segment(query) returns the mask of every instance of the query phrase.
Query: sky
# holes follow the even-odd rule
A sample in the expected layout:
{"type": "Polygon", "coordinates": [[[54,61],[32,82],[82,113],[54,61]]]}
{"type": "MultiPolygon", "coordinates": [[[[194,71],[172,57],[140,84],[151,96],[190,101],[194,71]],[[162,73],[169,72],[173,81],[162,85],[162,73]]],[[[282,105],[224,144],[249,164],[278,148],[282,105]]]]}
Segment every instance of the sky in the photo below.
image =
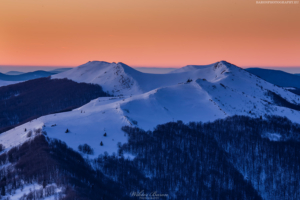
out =
{"type": "Polygon", "coordinates": [[[0,65],[51,66],[77,66],[92,60],[96,60],[112,62],[122,62],[131,66],[162,67],[180,67],[191,64],[208,64],[223,60],[227,61],[242,67],[249,66],[293,67],[300,66],[300,4],[257,4],[255,0],[25,0],[0,0],[0,65]]]}

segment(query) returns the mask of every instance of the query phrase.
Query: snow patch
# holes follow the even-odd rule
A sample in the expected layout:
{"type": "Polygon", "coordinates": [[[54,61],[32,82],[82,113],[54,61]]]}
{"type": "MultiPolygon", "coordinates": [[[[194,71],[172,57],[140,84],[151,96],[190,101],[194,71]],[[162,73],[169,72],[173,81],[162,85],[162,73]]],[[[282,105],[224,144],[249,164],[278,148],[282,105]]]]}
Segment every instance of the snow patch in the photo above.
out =
{"type": "Polygon", "coordinates": [[[280,134],[276,133],[264,133],[262,137],[267,138],[271,141],[280,141],[280,140],[282,136],[280,134]]]}
{"type": "MultiPolygon", "coordinates": [[[[23,186],[23,188],[22,189],[18,189],[12,192],[12,194],[8,194],[4,197],[9,197],[10,200],[19,200],[22,196],[27,195],[31,192],[35,191],[40,190],[44,187],[43,186],[35,183],[33,184],[23,186]]],[[[55,190],[50,192],[54,194],[48,195],[47,195],[45,189],[43,189],[44,198],[42,199],[47,200],[54,200],[58,197],[62,190],[63,189],[59,187],[58,188],[56,184],[51,184],[46,186],[49,187],[51,187],[55,190]]]]}

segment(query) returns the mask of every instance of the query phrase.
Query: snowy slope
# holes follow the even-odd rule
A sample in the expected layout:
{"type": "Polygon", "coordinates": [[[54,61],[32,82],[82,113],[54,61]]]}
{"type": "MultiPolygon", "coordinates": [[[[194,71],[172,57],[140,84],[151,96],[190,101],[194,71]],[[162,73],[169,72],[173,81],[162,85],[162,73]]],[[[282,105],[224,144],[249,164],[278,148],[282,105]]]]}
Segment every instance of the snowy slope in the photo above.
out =
{"type": "Polygon", "coordinates": [[[277,86],[247,72],[247,71],[225,62],[221,62],[217,67],[221,65],[226,66],[228,72],[224,72],[228,75],[223,79],[217,82],[217,84],[213,84],[210,82],[202,80],[196,80],[203,89],[207,91],[214,101],[229,115],[247,115],[251,116],[256,117],[264,116],[266,114],[270,115],[274,115],[285,116],[296,122],[300,123],[299,115],[299,111],[292,110],[288,108],[278,106],[274,103],[272,98],[268,94],[268,90],[282,97],[289,102],[298,105],[300,104],[299,98],[300,97],[282,88],[277,86]]]}
{"type": "Polygon", "coordinates": [[[93,61],[94,62],[89,62],[76,68],[57,74],[52,76],[52,78],[65,78],[70,79],[77,82],[82,82],[89,83],[98,84],[102,86],[103,90],[115,95],[126,94],[130,94],[141,93],[140,89],[136,83],[136,81],[130,76],[130,72],[133,73],[139,73],[139,72],[127,66],[120,63],[116,64],[117,63],[109,63],[105,62],[93,61]]]}
{"type": "Polygon", "coordinates": [[[0,80],[0,87],[9,85],[18,83],[21,81],[6,81],[0,80]]]}
{"type": "Polygon", "coordinates": [[[17,145],[27,140],[25,129],[30,130],[42,128],[50,138],[57,138],[64,141],[71,147],[76,150],[80,144],[88,143],[96,152],[92,157],[97,156],[105,151],[109,153],[117,152],[117,144],[126,142],[127,138],[121,130],[121,126],[136,126],[146,130],[153,129],[156,125],[174,121],[181,120],[185,123],[192,121],[201,121],[206,122],[234,115],[245,115],[253,117],[264,117],[265,114],[272,115],[286,116],[293,121],[300,123],[300,112],[286,107],[278,106],[268,93],[270,91],[280,96],[288,102],[296,105],[300,104],[299,96],[263,80],[253,74],[224,61],[212,65],[197,67],[192,70],[182,72],[166,74],[147,74],[139,72],[121,63],[92,62],[63,73],[64,75],[56,75],[52,78],[62,78],[66,77],[79,82],[87,82],[99,84],[104,88],[114,90],[119,89],[118,93],[125,96],[113,97],[104,97],[96,99],[78,109],[68,112],[44,116],[15,128],[0,135],[0,143],[8,147],[17,145]],[[120,82],[120,78],[128,81],[127,87],[120,82]],[[194,80],[191,82],[187,82],[188,77],[194,80]],[[104,146],[99,145],[102,140],[104,146]],[[107,132],[107,137],[102,135],[107,132]],[[69,133],[64,132],[69,129],[69,133]]]}
{"type": "MultiPolygon", "coordinates": [[[[43,186],[36,183],[33,183],[33,184],[22,186],[25,187],[21,190],[22,189],[18,189],[11,194],[5,194],[7,195],[3,198],[9,198],[9,200],[19,200],[23,195],[27,195],[31,192],[44,189],[43,188],[43,186]]],[[[43,200],[55,200],[59,198],[58,194],[61,192],[62,188],[57,188],[56,184],[50,184],[52,185],[56,188],[55,191],[54,195],[47,196],[45,192],[45,190],[43,194],[44,196],[43,200]]]]}
{"type": "Polygon", "coordinates": [[[66,142],[71,147],[76,150],[80,144],[88,143],[95,151],[95,156],[106,151],[109,153],[116,152],[118,142],[124,143],[128,139],[121,130],[122,126],[137,126],[146,129],[151,129],[158,124],[166,123],[175,120],[182,120],[186,123],[190,121],[208,121],[227,116],[220,110],[218,106],[211,102],[209,97],[205,91],[201,90],[200,86],[194,82],[190,84],[182,84],[154,90],[144,94],[133,96],[112,98],[104,97],[99,98],[80,108],[69,112],[50,115],[42,117],[15,128],[0,135],[0,143],[5,144],[6,147],[11,147],[19,144],[29,139],[27,136],[28,131],[41,128],[46,131],[48,136],[52,138],[56,138],[66,142]],[[65,133],[66,129],[70,129],[70,133],[65,133]],[[101,140],[105,146],[100,146],[101,140]],[[106,138],[102,135],[107,132],[106,138]],[[188,94],[193,93],[193,95],[188,94]]]}

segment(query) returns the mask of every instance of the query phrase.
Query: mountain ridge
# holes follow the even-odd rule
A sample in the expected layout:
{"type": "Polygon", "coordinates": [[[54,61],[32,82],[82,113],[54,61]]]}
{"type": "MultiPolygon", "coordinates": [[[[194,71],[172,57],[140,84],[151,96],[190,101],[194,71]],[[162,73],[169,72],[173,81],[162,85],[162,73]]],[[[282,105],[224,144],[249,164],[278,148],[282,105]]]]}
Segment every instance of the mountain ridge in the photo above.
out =
{"type": "MultiPolygon", "coordinates": [[[[119,92],[111,93],[116,97],[102,97],[92,100],[91,102],[69,112],[44,116],[0,135],[7,143],[11,136],[17,134],[24,128],[30,130],[42,128],[47,131],[49,136],[64,141],[75,150],[83,142],[89,143],[95,151],[95,156],[105,152],[112,153],[117,151],[119,141],[124,144],[127,139],[123,135],[121,129],[124,126],[140,127],[146,130],[152,130],[156,125],[174,121],[181,120],[185,123],[192,121],[212,122],[218,119],[223,119],[229,116],[240,115],[256,118],[264,118],[265,114],[283,116],[295,122],[299,122],[300,114],[297,107],[300,103],[299,96],[266,81],[224,60],[212,66],[179,73],[161,74],[148,74],[139,72],[122,63],[90,62],[63,73],[52,76],[51,80],[68,78],[74,81],[98,84],[107,92],[109,88],[107,84],[114,84],[113,90],[120,89],[119,92]],[[101,137],[106,131],[109,137],[101,137]],[[102,139],[105,149],[99,145],[102,139]],[[63,134],[68,129],[71,134],[63,134]],[[121,81],[128,80],[125,86],[121,81]],[[88,138],[98,138],[98,140],[92,140],[88,138]],[[72,137],[72,142],[67,138],[72,137]],[[58,126],[52,127],[55,123],[58,126]]],[[[15,145],[18,140],[10,144],[15,145]]]]}
{"type": "Polygon", "coordinates": [[[33,79],[47,77],[53,75],[54,73],[49,72],[41,70],[36,71],[32,72],[31,72],[19,74],[17,75],[9,75],[1,73],[0,74],[0,80],[7,81],[25,81],[33,79]]]}
{"type": "Polygon", "coordinates": [[[152,90],[161,87],[169,86],[185,82],[190,78],[193,79],[201,78],[212,79],[217,78],[213,68],[208,68],[204,71],[198,71],[198,73],[188,72],[183,75],[182,73],[155,74],[143,73],[136,70],[121,62],[117,63],[110,63],[102,61],[91,61],[78,67],[62,73],[55,75],[50,76],[54,79],[58,78],[59,79],[65,78],[70,79],[77,82],[83,82],[97,84],[101,85],[103,89],[113,95],[128,95],[141,94],[152,90]]]}

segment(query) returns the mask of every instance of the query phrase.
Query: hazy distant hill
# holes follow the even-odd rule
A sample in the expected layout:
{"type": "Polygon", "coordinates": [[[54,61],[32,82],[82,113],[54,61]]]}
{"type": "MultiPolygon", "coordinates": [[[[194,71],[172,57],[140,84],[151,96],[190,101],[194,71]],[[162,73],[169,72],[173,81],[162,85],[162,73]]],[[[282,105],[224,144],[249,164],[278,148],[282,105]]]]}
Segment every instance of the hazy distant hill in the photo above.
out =
{"type": "Polygon", "coordinates": [[[265,80],[278,86],[285,87],[291,87],[300,88],[300,74],[292,74],[278,70],[274,70],[258,68],[248,68],[247,71],[265,80]]]}
{"type": "Polygon", "coordinates": [[[59,68],[57,69],[56,69],[49,71],[48,72],[56,74],[59,73],[67,71],[73,68],[59,68]]]}
{"type": "Polygon", "coordinates": [[[33,71],[35,72],[30,72],[17,75],[9,75],[1,73],[0,74],[0,80],[9,81],[25,81],[38,78],[46,77],[56,74],[54,73],[43,71],[33,71]]]}
{"type": "Polygon", "coordinates": [[[25,72],[14,71],[10,71],[5,73],[7,75],[19,75],[24,73],[25,72]]]}
{"type": "MultiPolygon", "coordinates": [[[[10,71],[6,73],[0,73],[0,80],[5,81],[25,81],[34,79],[39,78],[47,77],[52,75],[64,72],[69,70],[73,68],[58,68],[50,71],[48,71],[41,70],[30,72],[11,71],[10,71]]],[[[6,85],[8,85],[7,83],[6,85]]]]}
{"type": "Polygon", "coordinates": [[[133,68],[141,72],[146,73],[159,74],[163,74],[168,73],[174,70],[176,70],[176,68],[168,68],[152,67],[137,67],[133,68]]]}

